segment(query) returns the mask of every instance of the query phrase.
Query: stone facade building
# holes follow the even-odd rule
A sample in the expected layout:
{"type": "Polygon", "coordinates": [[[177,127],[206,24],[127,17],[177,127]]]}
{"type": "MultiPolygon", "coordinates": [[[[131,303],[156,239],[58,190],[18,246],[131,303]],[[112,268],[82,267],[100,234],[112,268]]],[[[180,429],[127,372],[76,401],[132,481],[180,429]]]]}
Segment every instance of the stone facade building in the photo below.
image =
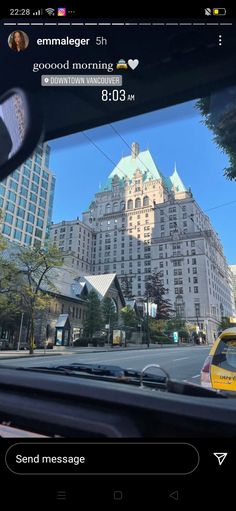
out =
{"type": "MultiPolygon", "coordinates": [[[[140,152],[138,143],[133,143],[130,155],[122,158],[108,177],[107,181],[96,194],[89,207],[84,213],[80,226],[91,233],[92,243],[87,251],[88,260],[93,274],[102,275],[113,272],[117,274],[120,281],[128,276],[132,286],[132,295],[141,301],[145,291],[145,283],[153,271],[158,271],[167,292],[166,298],[170,299],[177,314],[186,320],[197,325],[206,332],[208,338],[212,340],[222,316],[233,316],[234,306],[231,274],[218,236],[211,224],[209,219],[196,202],[190,189],[186,188],[175,167],[170,177],[166,177],[161,173],[148,150],[140,152]]],[[[78,235],[72,236],[71,246],[78,244],[78,235]]],[[[55,227],[52,226],[52,240],[55,227]]],[[[86,241],[84,248],[86,253],[86,241]]]]}

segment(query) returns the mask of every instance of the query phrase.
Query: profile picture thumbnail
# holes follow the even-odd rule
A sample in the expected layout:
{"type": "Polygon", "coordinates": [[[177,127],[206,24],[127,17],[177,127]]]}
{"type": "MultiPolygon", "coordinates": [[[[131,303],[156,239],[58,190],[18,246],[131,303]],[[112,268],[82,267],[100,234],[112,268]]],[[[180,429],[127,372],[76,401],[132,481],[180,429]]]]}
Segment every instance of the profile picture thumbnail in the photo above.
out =
{"type": "Polygon", "coordinates": [[[8,40],[8,44],[10,48],[11,49],[16,52],[24,51],[28,46],[29,44],[29,39],[28,35],[24,32],[20,30],[16,30],[9,35],[8,40]]]}

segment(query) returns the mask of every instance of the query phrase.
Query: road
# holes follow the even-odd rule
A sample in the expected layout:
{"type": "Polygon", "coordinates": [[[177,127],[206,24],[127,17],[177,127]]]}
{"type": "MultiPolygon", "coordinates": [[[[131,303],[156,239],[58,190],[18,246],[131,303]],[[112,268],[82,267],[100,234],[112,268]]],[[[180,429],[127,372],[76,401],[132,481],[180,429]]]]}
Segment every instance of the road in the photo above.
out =
{"type": "Polygon", "coordinates": [[[76,362],[110,364],[122,366],[123,368],[141,369],[146,365],[153,363],[158,364],[166,370],[172,378],[184,381],[184,380],[196,383],[200,383],[200,372],[204,361],[209,351],[209,346],[191,346],[193,347],[147,349],[137,350],[126,350],[102,352],[95,352],[89,353],[85,351],[78,353],[70,351],[64,354],[50,356],[44,355],[37,357],[22,358],[9,360],[0,359],[0,365],[22,366],[26,367],[76,363],[76,362]]]}

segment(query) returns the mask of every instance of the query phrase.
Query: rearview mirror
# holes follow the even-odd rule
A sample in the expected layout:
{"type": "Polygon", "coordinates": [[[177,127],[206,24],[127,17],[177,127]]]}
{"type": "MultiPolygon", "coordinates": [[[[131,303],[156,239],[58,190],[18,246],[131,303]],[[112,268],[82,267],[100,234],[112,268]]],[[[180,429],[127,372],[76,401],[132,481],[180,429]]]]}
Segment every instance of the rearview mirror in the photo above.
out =
{"type": "Polygon", "coordinates": [[[42,137],[43,131],[43,127],[42,116],[39,109],[31,97],[20,89],[12,89],[0,98],[0,181],[11,173],[29,157],[35,149],[42,137]]]}

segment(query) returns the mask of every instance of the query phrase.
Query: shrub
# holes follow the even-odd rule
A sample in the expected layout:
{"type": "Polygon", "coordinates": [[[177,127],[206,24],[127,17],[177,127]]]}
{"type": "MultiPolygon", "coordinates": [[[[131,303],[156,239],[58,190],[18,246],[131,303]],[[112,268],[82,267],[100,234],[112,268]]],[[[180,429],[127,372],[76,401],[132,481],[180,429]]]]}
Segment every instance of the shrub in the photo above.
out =
{"type": "Polygon", "coordinates": [[[173,340],[169,338],[169,337],[165,335],[161,335],[157,333],[151,335],[151,342],[161,344],[172,344],[173,342],[173,340]]]}
{"type": "Polygon", "coordinates": [[[186,340],[189,340],[189,336],[190,338],[188,331],[184,330],[180,330],[178,333],[179,335],[179,339],[182,338],[186,340]]]}
{"type": "Polygon", "coordinates": [[[73,344],[73,346],[80,347],[87,347],[88,345],[88,339],[84,337],[82,337],[77,339],[76,339],[73,344]]]}

